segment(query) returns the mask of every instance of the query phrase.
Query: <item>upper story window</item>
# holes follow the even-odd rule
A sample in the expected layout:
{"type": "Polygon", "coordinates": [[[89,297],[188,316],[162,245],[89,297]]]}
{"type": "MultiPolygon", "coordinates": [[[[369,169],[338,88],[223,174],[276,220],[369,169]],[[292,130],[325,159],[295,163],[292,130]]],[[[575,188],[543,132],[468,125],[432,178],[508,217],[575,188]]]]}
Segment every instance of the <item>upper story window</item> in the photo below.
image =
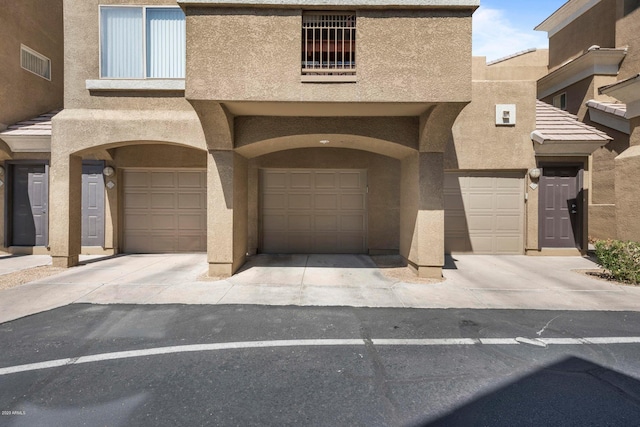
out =
{"type": "Polygon", "coordinates": [[[179,7],[144,7],[100,6],[100,60],[101,78],[122,78],[133,79],[156,78],[185,78],[186,41],[185,15],[179,7]]]}
{"type": "Polygon", "coordinates": [[[302,14],[302,76],[314,76],[306,80],[317,81],[326,76],[327,80],[354,81],[356,70],[356,14],[351,12],[315,12],[302,14]],[[341,79],[333,76],[352,76],[341,79]]]}
{"type": "Polygon", "coordinates": [[[31,49],[24,45],[21,45],[21,67],[26,70],[39,76],[47,80],[51,80],[51,63],[50,59],[32,49],[31,49]]]}
{"type": "Polygon", "coordinates": [[[562,93],[562,94],[554,96],[553,101],[553,106],[562,110],[567,110],[567,95],[566,93],[562,93]]]}

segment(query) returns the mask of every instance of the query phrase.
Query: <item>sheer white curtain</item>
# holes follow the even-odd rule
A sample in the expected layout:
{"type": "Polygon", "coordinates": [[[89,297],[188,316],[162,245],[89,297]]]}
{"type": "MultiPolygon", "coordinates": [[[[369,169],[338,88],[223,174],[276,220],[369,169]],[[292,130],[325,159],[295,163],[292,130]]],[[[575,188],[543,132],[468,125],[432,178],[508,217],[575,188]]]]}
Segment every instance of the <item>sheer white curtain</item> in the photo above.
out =
{"type": "Polygon", "coordinates": [[[146,47],[147,67],[146,78],[185,78],[186,40],[185,14],[179,8],[148,8],[146,12],[146,32],[147,43],[146,47]]]}
{"type": "Polygon", "coordinates": [[[143,13],[142,8],[120,7],[101,7],[101,78],[144,78],[144,54],[143,13]]]}

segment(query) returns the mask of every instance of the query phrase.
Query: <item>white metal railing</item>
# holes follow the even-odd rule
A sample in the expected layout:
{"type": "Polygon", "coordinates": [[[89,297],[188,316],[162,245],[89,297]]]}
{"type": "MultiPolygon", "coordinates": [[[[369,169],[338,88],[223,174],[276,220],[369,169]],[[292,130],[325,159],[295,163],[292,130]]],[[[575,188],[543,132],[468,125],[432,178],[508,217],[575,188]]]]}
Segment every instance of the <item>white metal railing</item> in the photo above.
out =
{"type": "Polygon", "coordinates": [[[354,13],[331,12],[333,13],[308,13],[303,15],[302,30],[302,75],[319,75],[323,76],[334,75],[354,75],[356,70],[355,52],[356,42],[356,17],[354,13]]]}

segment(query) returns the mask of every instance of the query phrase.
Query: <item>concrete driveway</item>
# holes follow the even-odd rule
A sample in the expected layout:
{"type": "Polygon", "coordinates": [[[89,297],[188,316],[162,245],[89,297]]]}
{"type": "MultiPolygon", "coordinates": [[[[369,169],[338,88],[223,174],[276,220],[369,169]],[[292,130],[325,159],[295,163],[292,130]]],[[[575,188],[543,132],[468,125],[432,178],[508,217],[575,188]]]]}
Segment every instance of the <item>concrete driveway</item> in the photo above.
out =
{"type": "Polygon", "coordinates": [[[224,280],[214,280],[203,277],[207,267],[205,254],[169,254],[165,255],[126,255],[85,261],[82,265],[53,276],[0,292],[0,323],[9,320],[72,303],[115,304],[244,304],[440,308],[582,310],[627,310],[640,311],[640,287],[623,286],[583,275],[571,270],[598,268],[592,261],[579,257],[546,257],[466,255],[448,258],[443,281],[419,281],[406,274],[399,274],[403,269],[393,262],[379,268],[371,257],[360,255],[260,255],[252,257],[235,276],[224,280]]]}

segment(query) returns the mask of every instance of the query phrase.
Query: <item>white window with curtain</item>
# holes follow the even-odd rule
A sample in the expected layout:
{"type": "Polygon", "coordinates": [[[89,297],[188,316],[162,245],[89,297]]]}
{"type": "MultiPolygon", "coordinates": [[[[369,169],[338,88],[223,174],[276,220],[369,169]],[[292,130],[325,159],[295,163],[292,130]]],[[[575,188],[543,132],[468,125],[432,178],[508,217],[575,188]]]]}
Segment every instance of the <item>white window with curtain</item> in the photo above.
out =
{"type": "Polygon", "coordinates": [[[185,75],[186,41],[185,15],[180,8],[173,7],[117,6],[100,6],[100,77],[110,79],[183,79],[185,75]]]}

